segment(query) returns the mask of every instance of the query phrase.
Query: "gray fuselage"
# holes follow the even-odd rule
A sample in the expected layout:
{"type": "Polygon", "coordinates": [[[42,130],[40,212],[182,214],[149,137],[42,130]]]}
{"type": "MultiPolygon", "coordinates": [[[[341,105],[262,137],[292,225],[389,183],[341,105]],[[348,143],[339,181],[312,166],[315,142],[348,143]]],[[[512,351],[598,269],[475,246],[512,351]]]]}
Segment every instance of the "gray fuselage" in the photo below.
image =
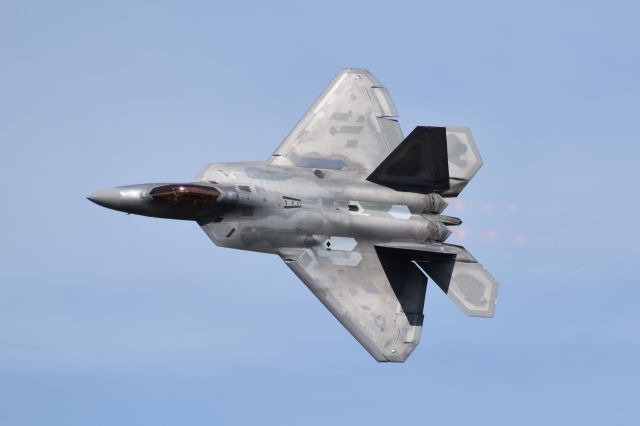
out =
{"type": "Polygon", "coordinates": [[[262,162],[209,164],[202,169],[193,183],[198,186],[215,188],[220,194],[214,203],[196,208],[168,204],[153,199],[149,194],[153,189],[169,184],[148,184],[119,187],[97,192],[89,198],[106,207],[131,213],[166,218],[196,220],[218,246],[269,253],[276,253],[279,248],[310,247],[321,245],[330,250],[353,240],[367,240],[423,243],[429,241],[442,242],[451,234],[446,225],[456,225],[460,223],[458,219],[440,215],[447,204],[439,195],[401,192],[366,181],[366,175],[353,172],[275,166],[262,162]]]}

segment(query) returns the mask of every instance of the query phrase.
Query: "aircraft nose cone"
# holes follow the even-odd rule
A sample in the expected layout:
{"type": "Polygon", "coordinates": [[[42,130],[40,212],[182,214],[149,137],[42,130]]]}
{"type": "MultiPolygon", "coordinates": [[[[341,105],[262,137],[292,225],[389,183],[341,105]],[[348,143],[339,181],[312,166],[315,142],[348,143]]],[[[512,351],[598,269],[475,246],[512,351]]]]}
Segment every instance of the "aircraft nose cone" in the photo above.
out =
{"type": "Polygon", "coordinates": [[[121,195],[119,190],[115,188],[109,188],[107,189],[100,190],[88,196],[87,199],[101,206],[113,209],[116,209],[120,205],[121,195]]]}

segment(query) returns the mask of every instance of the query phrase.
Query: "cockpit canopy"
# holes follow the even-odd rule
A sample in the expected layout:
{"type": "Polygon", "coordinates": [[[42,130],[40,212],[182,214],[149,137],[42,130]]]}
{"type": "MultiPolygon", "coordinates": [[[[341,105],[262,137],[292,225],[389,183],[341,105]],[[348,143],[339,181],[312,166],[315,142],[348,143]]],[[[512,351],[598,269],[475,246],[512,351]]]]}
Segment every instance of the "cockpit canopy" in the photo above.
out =
{"type": "Polygon", "coordinates": [[[156,187],[148,193],[154,200],[174,206],[203,207],[213,204],[220,196],[220,192],[214,188],[206,186],[193,184],[172,184],[156,187]]]}

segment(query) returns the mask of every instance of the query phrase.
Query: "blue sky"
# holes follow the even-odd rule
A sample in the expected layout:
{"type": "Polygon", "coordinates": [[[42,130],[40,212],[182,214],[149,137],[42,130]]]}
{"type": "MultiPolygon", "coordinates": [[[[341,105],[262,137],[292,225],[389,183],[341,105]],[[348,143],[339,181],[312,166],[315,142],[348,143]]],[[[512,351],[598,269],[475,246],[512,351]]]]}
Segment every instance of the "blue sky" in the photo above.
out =
{"type": "Polygon", "coordinates": [[[0,174],[3,184],[0,218],[0,425],[226,424],[518,424],[636,424],[640,347],[638,240],[640,49],[636,2],[498,2],[232,2],[37,2],[6,0],[0,3],[0,174]],[[129,216],[97,207],[83,197],[99,188],[132,183],[191,180],[204,163],[266,159],[340,67],[367,67],[388,87],[396,103],[405,134],[418,125],[470,125],[486,164],[447,213],[462,217],[464,233],[454,236],[502,282],[494,320],[466,318],[435,285],[428,290],[422,343],[405,365],[377,364],[276,257],[216,248],[195,224],[129,216]]]}

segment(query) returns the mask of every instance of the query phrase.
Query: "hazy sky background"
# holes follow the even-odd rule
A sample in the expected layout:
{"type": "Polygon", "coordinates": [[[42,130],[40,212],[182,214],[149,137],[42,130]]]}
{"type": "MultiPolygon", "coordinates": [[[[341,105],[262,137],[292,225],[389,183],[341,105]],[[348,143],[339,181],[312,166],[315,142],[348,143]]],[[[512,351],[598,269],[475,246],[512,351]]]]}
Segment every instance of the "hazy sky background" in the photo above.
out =
{"type": "Polygon", "coordinates": [[[0,425],[59,425],[394,424],[441,425],[638,424],[640,367],[639,162],[640,39],[638,2],[484,1],[156,2],[4,1],[0,1],[0,235],[0,425]],[[93,205],[84,196],[109,186],[160,181],[190,181],[204,163],[266,159],[341,67],[367,67],[392,93],[406,135],[418,125],[470,125],[486,164],[446,214],[462,217],[464,234],[454,236],[502,283],[494,320],[467,318],[435,285],[428,288],[422,343],[404,365],[377,364],[277,257],[216,248],[194,223],[128,216],[93,205]]]}

